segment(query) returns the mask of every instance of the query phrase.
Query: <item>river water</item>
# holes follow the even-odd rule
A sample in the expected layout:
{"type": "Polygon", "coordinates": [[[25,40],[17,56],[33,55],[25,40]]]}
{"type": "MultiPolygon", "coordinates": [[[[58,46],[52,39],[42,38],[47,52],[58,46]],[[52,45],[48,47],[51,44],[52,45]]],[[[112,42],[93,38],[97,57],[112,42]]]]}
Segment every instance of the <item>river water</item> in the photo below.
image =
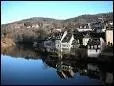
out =
{"type": "Polygon", "coordinates": [[[89,63],[83,62],[79,62],[75,60],[62,60],[58,59],[53,56],[49,54],[48,55],[44,52],[41,52],[32,48],[24,47],[21,46],[17,47],[16,45],[16,47],[4,49],[2,49],[1,54],[1,84],[4,85],[97,85],[112,84],[113,82],[113,73],[112,69],[110,65],[103,64],[89,63]]]}

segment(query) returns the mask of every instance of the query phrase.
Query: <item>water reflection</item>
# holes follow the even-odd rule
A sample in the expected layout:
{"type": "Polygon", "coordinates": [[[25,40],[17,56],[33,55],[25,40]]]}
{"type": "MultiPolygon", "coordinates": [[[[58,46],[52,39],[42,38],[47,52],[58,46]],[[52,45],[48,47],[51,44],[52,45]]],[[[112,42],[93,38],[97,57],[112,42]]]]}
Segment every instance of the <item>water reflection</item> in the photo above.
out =
{"type": "MultiPolygon", "coordinates": [[[[8,49],[2,49],[1,53],[4,55],[6,55],[16,58],[34,59],[41,59],[46,69],[50,68],[54,68],[56,71],[57,76],[61,79],[65,80],[68,84],[68,81],[71,85],[71,82],[66,80],[71,79],[75,78],[74,79],[78,81],[77,78],[79,78],[78,75],[81,77],[87,77],[89,78],[89,82],[91,82],[96,80],[98,81],[91,84],[112,84],[114,83],[113,80],[113,75],[112,64],[103,64],[89,63],[81,61],[77,61],[75,58],[77,57],[75,56],[75,57],[71,55],[69,55],[57,53],[50,53],[42,52],[38,49],[36,50],[32,48],[28,48],[20,46],[15,46],[17,47],[13,47],[8,49]],[[61,57],[62,54],[62,57],[62,58],[71,57],[70,59],[62,59],[57,57],[61,57]]],[[[83,84],[85,82],[83,81],[79,81],[83,84]]],[[[79,56],[81,57],[79,53],[77,56],[78,57],[79,56]]],[[[64,82],[59,82],[59,84],[61,84],[64,82]]],[[[53,74],[49,76],[54,76],[53,74]]],[[[57,84],[56,82],[53,84],[57,84]]],[[[88,84],[90,83],[85,83],[88,84]]],[[[48,70],[47,72],[49,72],[48,70]]],[[[42,74],[41,72],[40,74],[42,74]]],[[[45,76],[47,76],[46,74],[45,76]]]]}
{"type": "Polygon", "coordinates": [[[3,55],[7,55],[18,58],[19,57],[27,59],[39,59],[40,57],[38,56],[40,56],[39,52],[34,50],[33,48],[28,45],[25,46],[25,45],[22,46],[18,45],[17,46],[6,48],[3,49],[2,47],[1,52],[3,55]]]}
{"type": "Polygon", "coordinates": [[[96,79],[102,81],[104,82],[102,83],[108,84],[112,84],[113,82],[113,73],[111,65],[107,65],[107,66],[106,68],[106,64],[101,64],[103,65],[99,64],[87,63],[82,62],[82,63],[76,61],[68,60],[60,60],[62,61],[58,60],[60,61],[54,60],[56,61],[51,61],[47,59],[46,58],[44,62],[49,66],[55,68],[58,75],[61,79],[64,79],[73,78],[77,72],[78,74],[79,72],[80,76],[87,76],[91,79],[96,79]],[[105,72],[103,69],[105,66],[105,72]]]}

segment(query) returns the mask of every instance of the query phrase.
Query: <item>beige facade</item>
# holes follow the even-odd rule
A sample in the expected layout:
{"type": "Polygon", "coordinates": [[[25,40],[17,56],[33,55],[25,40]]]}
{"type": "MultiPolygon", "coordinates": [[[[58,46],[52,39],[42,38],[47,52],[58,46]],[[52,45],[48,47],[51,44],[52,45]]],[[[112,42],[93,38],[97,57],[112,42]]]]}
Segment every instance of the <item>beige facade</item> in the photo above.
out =
{"type": "Polygon", "coordinates": [[[113,30],[106,30],[106,41],[107,45],[109,41],[111,43],[113,44],[113,30]]]}

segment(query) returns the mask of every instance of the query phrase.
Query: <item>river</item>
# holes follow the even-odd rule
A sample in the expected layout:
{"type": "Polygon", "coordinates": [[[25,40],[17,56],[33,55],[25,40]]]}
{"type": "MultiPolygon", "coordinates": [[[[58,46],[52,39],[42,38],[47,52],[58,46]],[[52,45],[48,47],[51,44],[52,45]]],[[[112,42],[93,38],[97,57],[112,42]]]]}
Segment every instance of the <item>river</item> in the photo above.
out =
{"type": "Polygon", "coordinates": [[[112,84],[113,82],[113,74],[112,67],[109,65],[103,64],[89,63],[83,62],[79,62],[76,60],[61,60],[52,56],[48,55],[44,52],[40,52],[40,50],[32,48],[20,46],[17,46],[15,47],[4,49],[1,50],[1,85],[97,85],[112,84]]]}

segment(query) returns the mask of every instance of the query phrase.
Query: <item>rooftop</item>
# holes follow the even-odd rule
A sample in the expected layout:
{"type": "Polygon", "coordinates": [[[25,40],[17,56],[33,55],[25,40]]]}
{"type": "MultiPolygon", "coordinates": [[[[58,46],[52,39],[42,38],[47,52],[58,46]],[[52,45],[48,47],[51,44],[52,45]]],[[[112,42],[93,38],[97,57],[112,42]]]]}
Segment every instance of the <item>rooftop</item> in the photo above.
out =
{"type": "Polygon", "coordinates": [[[62,41],[63,42],[69,42],[72,36],[72,34],[71,33],[67,33],[67,35],[65,37],[62,41]]]}
{"type": "Polygon", "coordinates": [[[100,45],[100,39],[98,38],[91,38],[93,39],[89,39],[88,44],[89,45],[100,45]]]}

